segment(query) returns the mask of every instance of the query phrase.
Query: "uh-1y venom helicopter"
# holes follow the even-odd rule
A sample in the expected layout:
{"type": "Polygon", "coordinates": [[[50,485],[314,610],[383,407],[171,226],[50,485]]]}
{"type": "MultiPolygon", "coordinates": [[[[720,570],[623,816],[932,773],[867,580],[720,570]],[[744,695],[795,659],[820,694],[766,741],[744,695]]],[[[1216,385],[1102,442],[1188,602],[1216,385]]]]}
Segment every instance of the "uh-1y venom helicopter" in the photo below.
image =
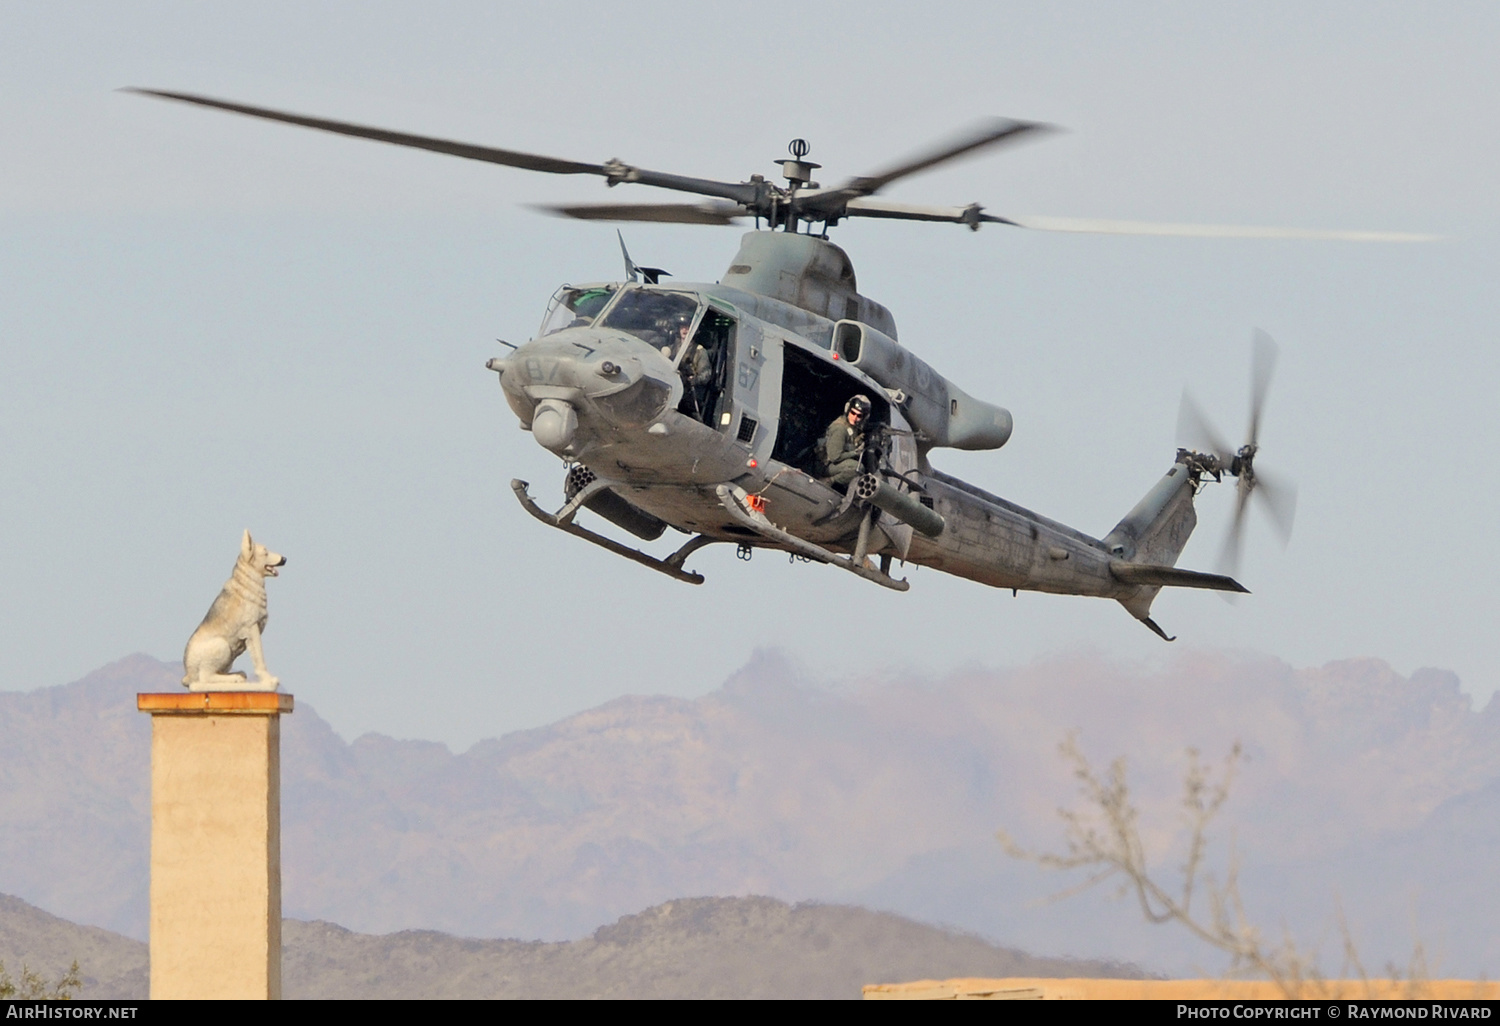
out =
{"type": "Polygon", "coordinates": [[[564,286],[553,296],[537,337],[489,363],[522,427],[566,463],[565,504],[554,514],[539,508],[519,479],[511,484],[523,507],[535,518],[686,583],[703,583],[684,563],[699,548],[717,542],[777,550],[831,565],[898,592],[909,584],[890,575],[893,560],[916,563],[1000,588],[1112,598],[1163,639],[1171,640],[1150,617],[1151,603],[1164,585],[1246,592],[1233,577],[1247,502],[1259,494],[1283,534],[1289,531],[1295,496],[1287,486],[1271,486],[1255,467],[1260,419],[1275,348],[1263,334],[1255,339],[1249,440],[1237,450],[1223,444],[1185,396],[1180,428],[1202,447],[1178,449],[1172,467],[1104,538],[1093,538],[933,468],[931,449],[997,450],[1012,434],[1009,411],[972,397],[897,342],[896,324],[888,309],[858,292],[852,263],[826,232],[849,216],[1114,233],[1400,241],[1427,237],[1381,233],[996,217],[977,204],[954,208],[893,202],[875,196],[886,185],[954,158],[1038,133],[1045,125],[1000,119],[984,121],[964,135],[879,173],[826,189],[813,180],[806,142],[795,140],[781,166],[785,187],[757,175],[737,184],[646,170],[616,160],[591,164],[396,132],[173,92],[129,90],[276,121],[541,172],[598,175],[609,185],[644,184],[710,198],[696,203],[566,206],[551,212],[581,219],[723,225],[750,218],[756,223],[718,283],[662,285],[663,270],[637,267],[624,250],[627,281],[564,286]],[[1206,481],[1236,478],[1236,509],[1225,551],[1229,574],[1198,573],[1174,565],[1196,524],[1194,497],[1206,481]],[[870,399],[862,473],[842,492],[823,476],[820,455],[825,430],[856,394],[870,399]],[[692,537],[665,559],[649,555],[577,524],[582,508],[649,542],[671,527],[692,537]]]}

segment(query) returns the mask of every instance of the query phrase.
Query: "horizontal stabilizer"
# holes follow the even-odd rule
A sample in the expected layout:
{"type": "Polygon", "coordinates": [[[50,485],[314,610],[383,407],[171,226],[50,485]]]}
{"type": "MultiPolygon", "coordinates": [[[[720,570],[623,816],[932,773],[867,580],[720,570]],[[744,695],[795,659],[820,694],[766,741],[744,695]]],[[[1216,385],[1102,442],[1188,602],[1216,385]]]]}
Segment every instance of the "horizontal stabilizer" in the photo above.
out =
{"type": "Polygon", "coordinates": [[[1232,578],[1224,575],[1204,573],[1167,566],[1132,563],[1114,559],[1109,566],[1112,576],[1123,583],[1132,585],[1186,587],[1243,593],[1249,593],[1247,589],[1232,578]]]}

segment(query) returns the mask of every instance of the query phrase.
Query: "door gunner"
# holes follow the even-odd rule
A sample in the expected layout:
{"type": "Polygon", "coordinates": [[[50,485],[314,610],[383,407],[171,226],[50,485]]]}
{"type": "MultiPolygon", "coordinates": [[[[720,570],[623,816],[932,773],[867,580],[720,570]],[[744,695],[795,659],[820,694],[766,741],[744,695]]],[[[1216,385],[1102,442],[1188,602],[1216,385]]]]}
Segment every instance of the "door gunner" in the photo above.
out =
{"type": "Polygon", "coordinates": [[[847,402],[843,414],[832,422],[825,432],[822,451],[826,478],[836,486],[847,487],[862,471],[862,462],[866,444],[866,426],[872,407],[870,399],[863,395],[856,395],[847,402]]]}

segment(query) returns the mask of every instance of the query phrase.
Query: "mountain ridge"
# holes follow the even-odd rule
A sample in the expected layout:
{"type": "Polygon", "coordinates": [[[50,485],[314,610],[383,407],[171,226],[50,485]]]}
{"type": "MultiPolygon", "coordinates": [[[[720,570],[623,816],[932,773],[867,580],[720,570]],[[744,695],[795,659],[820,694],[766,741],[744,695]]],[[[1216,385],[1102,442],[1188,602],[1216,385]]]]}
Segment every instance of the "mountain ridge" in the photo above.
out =
{"type": "MultiPolygon", "coordinates": [[[[1095,656],[1072,656],[1004,671],[978,667],[943,676],[857,679],[833,691],[809,680],[775,652],[762,652],[717,690],[695,699],[628,695],[559,721],[451,751],[439,743],[366,735],[346,743],[305,699],[283,723],[283,882],[286,914],[374,934],[417,928],[460,934],[569,940],[684,893],[852,903],[957,926],[1021,949],[1183,965],[1192,944],[1141,924],[1135,911],[1093,894],[1042,907],[1037,902],[1070,882],[1004,858],[993,836],[1002,827],[1033,848],[1055,847],[1061,834],[1055,809],[1076,802],[1070,774],[1055,748],[1072,731],[1097,767],[1126,754],[1148,844],[1167,871],[1187,747],[1214,761],[1239,740],[1246,754],[1218,837],[1237,835],[1247,898],[1258,919],[1326,936],[1337,895],[1360,897],[1349,918],[1382,937],[1413,899],[1439,912],[1420,939],[1460,954],[1451,971],[1475,974],[1500,965],[1500,948],[1478,912],[1500,905],[1484,866],[1495,842],[1473,823],[1500,817],[1500,702],[1476,712],[1451,673],[1422,669],[1405,678],[1377,659],[1356,659],[1300,670],[1264,656],[1188,649],[1160,666],[1121,667],[1095,656]],[[1465,898],[1448,897],[1455,872],[1464,879],[1465,898]]],[[[0,888],[73,919],[144,937],[149,819],[149,718],[134,711],[135,691],[178,688],[178,667],[133,655],[69,685],[0,694],[0,888]]]]}

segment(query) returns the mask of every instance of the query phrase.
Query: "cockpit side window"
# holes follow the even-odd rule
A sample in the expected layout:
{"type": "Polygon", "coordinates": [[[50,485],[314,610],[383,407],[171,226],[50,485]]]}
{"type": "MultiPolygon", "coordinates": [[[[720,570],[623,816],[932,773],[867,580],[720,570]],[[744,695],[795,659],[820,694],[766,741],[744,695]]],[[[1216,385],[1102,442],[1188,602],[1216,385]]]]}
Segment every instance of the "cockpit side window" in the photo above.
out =
{"type": "Polygon", "coordinates": [[[615,286],[583,287],[562,286],[554,295],[537,337],[542,337],[570,327],[586,327],[592,325],[600,313],[608,304],[617,290],[615,286]]]}
{"type": "Polygon", "coordinates": [[[604,321],[604,326],[630,333],[656,348],[664,349],[673,360],[680,355],[681,344],[686,338],[698,313],[700,304],[694,295],[633,289],[624,294],[608,313],[604,321]]]}

